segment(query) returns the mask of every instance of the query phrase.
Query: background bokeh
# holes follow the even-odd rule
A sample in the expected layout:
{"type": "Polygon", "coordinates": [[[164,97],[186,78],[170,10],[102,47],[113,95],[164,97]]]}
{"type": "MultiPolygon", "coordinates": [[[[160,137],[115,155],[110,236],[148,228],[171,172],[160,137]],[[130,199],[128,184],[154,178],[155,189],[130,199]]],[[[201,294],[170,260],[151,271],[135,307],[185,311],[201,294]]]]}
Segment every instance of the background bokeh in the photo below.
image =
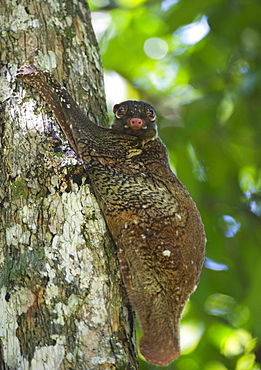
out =
{"type": "MultiPolygon", "coordinates": [[[[191,297],[183,316],[181,328],[183,355],[166,369],[181,370],[245,370],[260,369],[261,355],[260,339],[261,333],[261,106],[261,0],[92,0],[90,3],[95,31],[99,42],[104,68],[109,112],[113,105],[127,98],[149,101],[154,106],[158,115],[159,134],[168,149],[173,170],[187,187],[197,204],[203,219],[208,239],[206,261],[198,288],[191,297]]],[[[144,370],[157,368],[140,359],[140,368],[144,370]]]]}

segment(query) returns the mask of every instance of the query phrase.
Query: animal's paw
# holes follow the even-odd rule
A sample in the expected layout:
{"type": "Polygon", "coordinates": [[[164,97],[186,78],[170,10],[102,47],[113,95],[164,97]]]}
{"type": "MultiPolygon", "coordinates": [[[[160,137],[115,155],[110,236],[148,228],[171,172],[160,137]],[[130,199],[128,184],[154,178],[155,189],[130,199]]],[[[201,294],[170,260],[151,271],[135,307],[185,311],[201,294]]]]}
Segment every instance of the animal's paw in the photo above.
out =
{"type": "Polygon", "coordinates": [[[19,79],[24,80],[30,76],[33,76],[41,72],[35,65],[31,64],[29,65],[25,65],[21,67],[21,68],[17,70],[16,78],[19,79]]]}

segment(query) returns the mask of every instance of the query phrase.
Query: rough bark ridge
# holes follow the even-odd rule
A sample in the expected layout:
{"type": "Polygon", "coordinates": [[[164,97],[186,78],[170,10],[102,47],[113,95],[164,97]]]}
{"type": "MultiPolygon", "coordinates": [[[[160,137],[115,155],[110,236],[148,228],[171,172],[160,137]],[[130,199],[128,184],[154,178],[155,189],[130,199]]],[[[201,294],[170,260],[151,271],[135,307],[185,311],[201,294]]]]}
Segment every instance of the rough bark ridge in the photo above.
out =
{"type": "Polygon", "coordinates": [[[22,67],[18,72],[18,78],[37,89],[49,105],[61,127],[85,165],[110,231],[117,246],[123,279],[131,301],[139,317],[144,334],[140,343],[140,350],[147,361],[160,365],[166,365],[180,355],[179,323],[182,311],[190,295],[196,288],[204,260],[205,248],[205,237],[203,225],[195,204],[187,191],[170,169],[166,149],[157,135],[155,110],[148,103],[133,101],[126,101],[116,106],[114,123],[111,130],[97,125],[84,115],[75,101],[50,73],[38,69],[33,65],[22,67]]]}
{"type": "Polygon", "coordinates": [[[0,369],[120,369],[137,369],[133,344],[133,329],[128,301],[121,283],[117,258],[95,199],[90,192],[86,174],[66,145],[62,145],[53,126],[53,121],[34,92],[25,95],[23,87],[15,85],[15,72],[20,65],[27,61],[33,61],[45,69],[53,69],[84,109],[88,106],[88,113],[96,122],[107,123],[101,67],[96,40],[91,27],[89,12],[85,1],[56,1],[52,3],[33,1],[18,1],[7,0],[0,3],[0,51],[1,57],[0,86],[1,99],[0,116],[0,272],[0,369]]]}

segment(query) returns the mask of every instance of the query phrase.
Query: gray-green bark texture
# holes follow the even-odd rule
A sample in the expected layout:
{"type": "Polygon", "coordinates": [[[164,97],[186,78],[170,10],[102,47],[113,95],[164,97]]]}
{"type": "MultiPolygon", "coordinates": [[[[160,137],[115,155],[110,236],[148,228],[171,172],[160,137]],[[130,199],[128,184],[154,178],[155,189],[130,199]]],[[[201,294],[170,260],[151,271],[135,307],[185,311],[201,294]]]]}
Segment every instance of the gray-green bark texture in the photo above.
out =
{"type": "Polygon", "coordinates": [[[88,175],[74,156],[46,106],[35,91],[15,80],[15,72],[20,65],[32,62],[41,68],[51,70],[93,120],[101,124],[107,124],[107,117],[103,85],[102,69],[96,40],[92,29],[88,7],[84,1],[59,0],[54,2],[0,0],[0,52],[1,56],[0,87],[1,100],[0,113],[0,343],[0,369],[137,369],[132,314],[121,280],[115,247],[108,234],[104,221],[88,183],[88,175]]]}

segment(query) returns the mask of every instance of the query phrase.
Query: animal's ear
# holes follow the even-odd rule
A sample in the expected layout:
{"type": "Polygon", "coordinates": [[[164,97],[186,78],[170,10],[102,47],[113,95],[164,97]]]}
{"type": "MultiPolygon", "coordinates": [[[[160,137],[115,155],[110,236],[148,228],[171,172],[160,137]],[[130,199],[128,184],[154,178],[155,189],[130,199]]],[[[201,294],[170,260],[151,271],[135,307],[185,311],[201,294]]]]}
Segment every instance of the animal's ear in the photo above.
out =
{"type": "Polygon", "coordinates": [[[113,113],[115,113],[118,109],[120,105],[121,104],[115,104],[113,108],[113,113]]]}

